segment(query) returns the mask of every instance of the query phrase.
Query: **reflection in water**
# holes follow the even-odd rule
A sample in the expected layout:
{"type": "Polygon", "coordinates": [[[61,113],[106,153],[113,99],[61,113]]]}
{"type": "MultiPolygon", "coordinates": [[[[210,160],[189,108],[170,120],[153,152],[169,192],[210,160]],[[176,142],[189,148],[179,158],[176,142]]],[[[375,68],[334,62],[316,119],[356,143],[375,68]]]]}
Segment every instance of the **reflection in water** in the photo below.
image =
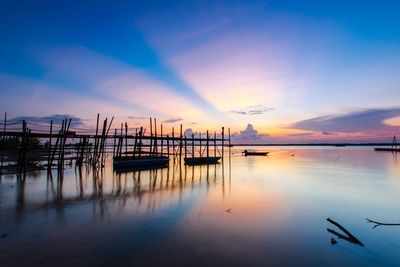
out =
{"type": "MultiPolygon", "coordinates": [[[[77,167],[73,169],[75,176],[74,183],[71,185],[72,179],[68,181],[65,189],[65,182],[63,173],[58,172],[56,177],[50,172],[47,176],[43,201],[28,203],[30,208],[26,212],[39,209],[55,208],[62,213],[63,206],[77,204],[84,201],[89,201],[98,206],[91,211],[95,212],[100,211],[100,218],[106,214],[106,201],[114,201],[118,198],[119,204],[118,209],[124,208],[127,198],[136,199],[139,207],[142,203],[144,195],[148,195],[146,208],[148,212],[155,212],[157,207],[162,203],[156,198],[163,198],[168,194],[179,192],[179,201],[182,201],[184,191],[206,184],[207,192],[211,186],[216,186],[220,181],[222,188],[222,195],[225,195],[224,168],[223,164],[216,165],[196,166],[174,165],[169,168],[120,172],[106,172],[90,167],[77,167]]],[[[17,214],[22,216],[26,206],[25,189],[26,174],[17,176],[16,183],[17,189],[16,193],[17,197],[16,204],[17,214]]],[[[40,195],[36,195],[35,199],[41,199],[40,195]]]]}
{"type": "Polygon", "coordinates": [[[113,172],[110,161],[101,172],[90,167],[68,168],[63,172],[22,174],[18,176],[4,176],[0,184],[0,259],[2,266],[70,265],[102,266],[115,265],[158,266],[162,265],[187,266],[374,266],[396,265],[400,260],[398,231],[396,227],[373,231],[363,218],[383,218],[388,222],[395,222],[399,220],[400,194],[399,164],[395,155],[376,153],[372,150],[344,148],[321,148],[303,149],[299,148],[271,149],[268,157],[242,157],[239,152],[244,148],[232,148],[233,156],[217,165],[203,166],[189,166],[173,164],[168,168],[117,173],[113,172]],[[346,228],[332,220],[329,233],[336,239],[345,240],[332,247],[327,241],[325,220],[329,216],[344,224],[346,228]]]}

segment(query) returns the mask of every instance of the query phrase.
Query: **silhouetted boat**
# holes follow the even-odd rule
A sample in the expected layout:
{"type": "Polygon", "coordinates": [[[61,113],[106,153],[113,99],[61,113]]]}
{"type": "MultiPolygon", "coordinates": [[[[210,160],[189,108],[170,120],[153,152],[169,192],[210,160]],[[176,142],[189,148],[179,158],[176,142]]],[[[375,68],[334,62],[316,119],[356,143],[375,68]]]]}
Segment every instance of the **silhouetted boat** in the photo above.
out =
{"type": "Polygon", "coordinates": [[[396,136],[394,136],[392,141],[392,145],[391,148],[374,148],[375,151],[379,151],[396,152],[400,152],[400,149],[398,145],[396,136]]]}
{"type": "Polygon", "coordinates": [[[162,167],[168,166],[169,162],[169,158],[165,156],[149,157],[150,156],[140,157],[140,158],[136,156],[135,157],[129,156],[127,157],[114,157],[113,160],[113,167],[116,168],[127,168],[132,169],[136,168],[139,169],[143,168],[162,167]]]}
{"type": "Polygon", "coordinates": [[[184,158],[184,160],[185,164],[190,165],[202,165],[213,164],[217,164],[221,158],[222,157],[194,157],[190,158],[184,158]]]}
{"type": "Polygon", "coordinates": [[[245,156],[267,156],[269,153],[270,152],[250,151],[245,150],[242,152],[244,155],[245,156]]]}

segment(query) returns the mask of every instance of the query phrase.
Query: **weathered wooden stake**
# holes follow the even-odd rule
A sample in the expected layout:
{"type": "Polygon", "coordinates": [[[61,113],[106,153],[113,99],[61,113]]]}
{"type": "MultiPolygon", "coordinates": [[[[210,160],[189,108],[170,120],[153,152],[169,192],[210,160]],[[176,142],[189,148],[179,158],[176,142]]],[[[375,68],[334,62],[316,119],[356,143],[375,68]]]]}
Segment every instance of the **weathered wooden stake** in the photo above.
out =
{"type": "Polygon", "coordinates": [[[224,161],[224,139],[225,141],[224,136],[224,127],[222,127],[222,161],[224,161]]]}

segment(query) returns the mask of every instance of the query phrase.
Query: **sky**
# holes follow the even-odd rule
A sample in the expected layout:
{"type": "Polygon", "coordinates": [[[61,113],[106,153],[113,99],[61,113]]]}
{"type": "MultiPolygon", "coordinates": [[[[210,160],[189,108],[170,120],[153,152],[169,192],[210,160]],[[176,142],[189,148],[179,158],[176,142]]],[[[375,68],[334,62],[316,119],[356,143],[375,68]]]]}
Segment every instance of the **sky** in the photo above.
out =
{"type": "Polygon", "coordinates": [[[191,131],[220,131],[221,126],[229,127],[236,142],[259,143],[371,142],[390,142],[393,135],[400,133],[400,30],[399,1],[297,1],[108,1],[16,1],[2,0],[0,6],[0,112],[6,112],[11,119],[25,118],[45,122],[65,116],[75,117],[77,123],[89,127],[94,125],[97,113],[107,117],[115,116],[116,124],[127,121],[131,126],[148,125],[148,117],[156,117],[167,129],[182,124],[191,131]]]}

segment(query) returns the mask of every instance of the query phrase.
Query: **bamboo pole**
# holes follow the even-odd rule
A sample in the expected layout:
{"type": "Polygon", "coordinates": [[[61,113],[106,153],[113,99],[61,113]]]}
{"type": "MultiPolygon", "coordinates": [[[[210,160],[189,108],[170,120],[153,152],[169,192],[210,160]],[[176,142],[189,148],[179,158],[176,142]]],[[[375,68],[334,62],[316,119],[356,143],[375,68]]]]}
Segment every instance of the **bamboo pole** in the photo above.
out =
{"type": "Polygon", "coordinates": [[[161,129],[160,127],[161,133],[161,149],[160,147],[161,152],[161,156],[163,156],[163,125],[162,124],[160,125],[161,129]]]}
{"type": "Polygon", "coordinates": [[[169,137],[169,136],[168,134],[167,137],[167,154],[169,158],[170,152],[169,137]]]}
{"type": "Polygon", "coordinates": [[[99,113],[97,114],[96,129],[94,144],[94,147],[93,156],[92,160],[96,158],[97,152],[98,135],[99,126],[99,113]]]}
{"type": "MultiPolygon", "coordinates": [[[[3,166],[4,162],[3,164],[4,158],[4,148],[2,148],[1,151],[1,161],[0,176],[0,178],[3,172],[3,166]]],[[[3,133],[5,134],[6,130],[7,120],[7,112],[5,112],[4,117],[3,133]]]]}
{"type": "Polygon", "coordinates": [[[209,132],[207,129],[207,133],[206,146],[206,153],[208,159],[209,157],[209,132]]]}
{"type": "Polygon", "coordinates": [[[185,133],[184,140],[184,158],[187,158],[187,138],[185,133]]]}
{"type": "Polygon", "coordinates": [[[216,137],[216,132],[214,132],[214,157],[216,157],[217,146],[216,137]]]}
{"type": "Polygon", "coordinates": [[[224,127],[222,127],[222,135],[221,133],[222,137],[222,161],[224,161],[224,142],[225,141],[224,137],[225,139],[224,134],[224,127]]]}
{"type": "Polygon", "coordinates": [[[52,140],[53,124],[53,120],[51,120],[50,125],[50,134],[48,146],[48,169],[50,166],[51,150],[52,144],[52,140]]]}
{"type": "Polygon", "coordinates": [[[182,124],[180,124],[180,136],[179,151],[179,159],[181,163],[182,155],[182,147],[183,149],[182,144],[183,146],[182,141],[183,141],[182,124]]]}
{"type": "Polygon", "coordinates": [[[149,156],[152,157],[152,151],[153,143],[153,139],[152,124],[152,119],[150,116],[150,143],[149,152],[149,156]]]}
{"type": "Polygon", "coordinates": [[[201,132],[199,132],[199,149],[200,157],[202,157],[202,145],[201,132]]]}
{"type": "Polygon", "coordinates": [[[158,151],[158,149],[157,145],[158,147],[157,134],[157,129],[156,118],[154,118],[154,136],[155,134],[154,143],[154,153],[157,158],[158,151]]]}
{"type": "Polygon", "coordinates": [[[126,121],[125,123],[125,153],[126,157],[128,153],[128,125],[126,121]]]}
{"type": "Polygon", "coordinates": [[[194,135],[192,132],[192,145],[191,143],[192,147],[192,158],[194,158],[195,151],[194,146],[195,144],[194,139],[194,135]]]}
{"type": "Polygon", "coordinates": [[[117,129],[114,129],[113,145],[113,157],[115,157],[116,143],[117,129]]]}

